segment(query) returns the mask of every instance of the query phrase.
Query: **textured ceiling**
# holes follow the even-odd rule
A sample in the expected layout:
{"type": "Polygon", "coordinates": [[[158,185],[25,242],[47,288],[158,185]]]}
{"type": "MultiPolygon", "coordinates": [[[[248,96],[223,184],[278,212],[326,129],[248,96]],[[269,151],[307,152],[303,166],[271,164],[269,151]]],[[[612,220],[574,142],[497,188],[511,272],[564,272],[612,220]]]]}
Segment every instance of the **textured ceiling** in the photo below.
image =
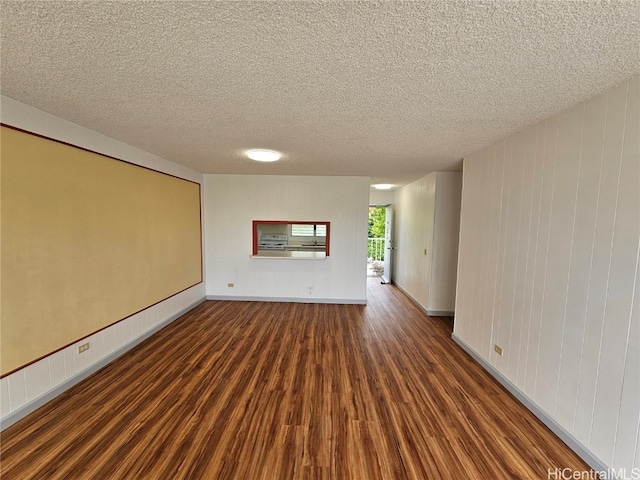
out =
{"type": "Polygon", "coordinates": [[[507,135],[589,97],[640,72],[640,1],[458,1],[406,2],[318,1],[290,2],[18,1],[0,1],[2,94],[205,173],[337,175],[361,175],[399,185],[436,170],[459,168],[462,157],[507,135]],[[241,156],[247,148],[273,148],[285,153],[282,162],[260,165],[241,156]]]}

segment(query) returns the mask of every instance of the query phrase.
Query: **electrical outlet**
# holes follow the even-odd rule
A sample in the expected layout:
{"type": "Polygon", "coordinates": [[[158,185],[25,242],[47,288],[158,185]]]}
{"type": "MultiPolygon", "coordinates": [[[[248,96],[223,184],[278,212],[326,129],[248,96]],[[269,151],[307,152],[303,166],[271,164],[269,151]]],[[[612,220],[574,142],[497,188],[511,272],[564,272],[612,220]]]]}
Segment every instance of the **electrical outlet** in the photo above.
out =
{"type": "Polygon", "coordinates": [[[81,345],[78,347],[78,353],[82,353],[86,351],[90,348],[90,343],[86,343],[81,345]]]}
{"type": "Polygon", "coordinates": [[[230,288],[233,288],[235,286],[234,283],[229,283],[226,285],[230,288]]]}
{"type": "Polygon", "coordinates": [[[503,348],[496,344],[494,346],[494,350],[498,355],[502,356],[503,354],[503,348]]]}

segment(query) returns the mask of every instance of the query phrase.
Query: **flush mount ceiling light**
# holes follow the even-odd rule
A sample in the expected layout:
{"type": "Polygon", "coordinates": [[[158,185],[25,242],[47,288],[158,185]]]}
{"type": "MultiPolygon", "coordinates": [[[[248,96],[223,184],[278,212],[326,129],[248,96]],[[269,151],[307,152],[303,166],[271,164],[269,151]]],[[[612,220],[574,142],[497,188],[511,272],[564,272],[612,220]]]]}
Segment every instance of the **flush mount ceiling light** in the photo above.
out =
{"type": "Polygon", "coordinates": [[[390,184],[377,184],[373,185],[373,187],[378,190],[387,190],[391,189],[394,185],[390,184]]]}
{"type": "Polygon", "coordinates": [[[282,157],[280,153],[272,150],[259,149],[248,150],[247,155],[252,160],[263,162],[273,162],[278,160],[282,157]]]}

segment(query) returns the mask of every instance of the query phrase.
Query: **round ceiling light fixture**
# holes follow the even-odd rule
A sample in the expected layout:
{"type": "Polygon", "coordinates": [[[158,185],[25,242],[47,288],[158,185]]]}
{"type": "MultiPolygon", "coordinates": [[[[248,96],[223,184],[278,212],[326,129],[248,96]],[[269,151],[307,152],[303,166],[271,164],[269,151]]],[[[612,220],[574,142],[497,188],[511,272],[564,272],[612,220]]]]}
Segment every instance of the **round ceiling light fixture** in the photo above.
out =
{"type": "Polygon", "coordinates": [[[256,161],[265,162],[272,162],[277,161],[281,158],[281,154],[276,151],[264,149],[252,149],[247,152],[247,156],[251,159],[256,161]]]}
{"type": "Polygon", "coordinates": [[[395,186],[392,184],[374,184],[373,187],[378,190],[389,190],[395,186]]]}

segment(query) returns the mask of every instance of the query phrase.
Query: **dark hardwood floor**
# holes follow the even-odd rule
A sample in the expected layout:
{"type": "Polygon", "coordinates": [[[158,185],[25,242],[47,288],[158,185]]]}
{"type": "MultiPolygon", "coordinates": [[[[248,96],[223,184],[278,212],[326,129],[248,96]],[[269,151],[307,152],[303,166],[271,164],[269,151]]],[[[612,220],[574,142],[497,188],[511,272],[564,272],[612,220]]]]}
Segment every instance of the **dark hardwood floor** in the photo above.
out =
{"type": "Polygon", "coordinates": [[[368,306],[214,301],[205,302],[111,364],[1,434],[1,479],[236,479],[249,480],[328,479],[363,480],[386,479],[548,479],[547,469],[589,470],[585,464],[451,340],[452,323],[449,319],[427,317],[394,287],[369,278],[368,306]]]}

